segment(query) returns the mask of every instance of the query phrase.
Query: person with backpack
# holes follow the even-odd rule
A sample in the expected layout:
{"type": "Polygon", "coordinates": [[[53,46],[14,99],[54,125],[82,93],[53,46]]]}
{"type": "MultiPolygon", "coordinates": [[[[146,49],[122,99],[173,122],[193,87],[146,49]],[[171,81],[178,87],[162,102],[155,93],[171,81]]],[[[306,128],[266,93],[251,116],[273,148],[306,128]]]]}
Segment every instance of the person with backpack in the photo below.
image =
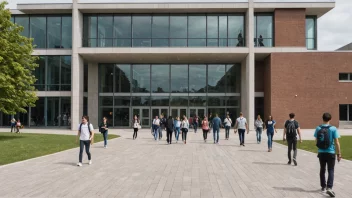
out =
{"type": "Polygon", "coordinates": [[[291,152],[293,148],[294,155],[293,153],[293,162],[296,167],[297,165],[297,158],[296,160],[297,154],[297,131],[298,133],[301,144],[302,142],[302,141],[299,123],[293,118],[295,118],[295,114],[294,113],[290,113],[289,116],[290,119],[285,122],[284,127],[283,141],[287,140],[288,148],[288,156],[289,162],[288,160],[288,165],[291,165],[292,160],[291,156],[291,152]],[[286,135],[286,139],[285,137],[286,135]]]}
{"type": "Polygon", "coordinates": [[[247,129],[247,134],[249,133],[248,126],[246,119],[246,118],[243,117],[243,113],[241,111],[240,114],[240,118],[239,116],[236,120],[234,133],[236,134],[238,129],[239,134],[240,144],[240,146],[245,146],[245,132],[247,129]]]}
{"type": "Polygon", "coordinates": [[[254,125],[256,130],[257,143],[260,144],[261,142],[261,137],[263,129],[263,126],[264,124],[262,120],[260,115],[258,115],[254,125]]]}
{"type": "Polygon", "coordinates": [[[275,127],[276,122],[277,121],[273,120],[273,116],[270,115],[268,118],[268,119],[265,123],[266,128],[267,132],[268,140],[268,152],[272,152],[272,148],[274,132],[278,133],[277,132],[277,131],[275,127]]]}
{"type": "Polygon", "coordinates": [[[225,140],[228,140],[229,138],[229,133],[232,125],[232,121],[230,117],[229,118],[229,114],[226,115],[228,116],[224,119],[225,131],[225,140]]]}
{"type": "Polygon", "coordinates": [[[197,133],[198,126],[199,122],[199,119],[197,115],[196,114],[193,118],[193,119],[192,123],[194,128],[194,132],[197,133]]]}
{"type": "Polygon", "coordinates": [[[137,134],[140,127],[141,129],[140,121],[137,116],[138,115],[134,115],[133,121],[132,125],[134,130],[133,136],[133,140],[134,140],[137,138],[137,134]]]}
{"type": "Polygon", "coordinates": [[[205,144],[207,140],[207,135],[209,132],[209,125],[208,118],[205,116],[202,122],[203,137],[205,144]]]}
{"type": "Polygon", "coordinates": [[[172,135],[174,128],[174,121],[172,117],[173,116],[169,116],[169,117],[166,122],[167,139],[167,143],[170,144],[172,143],[172,135]]]}
{"type": "Polygon", "coordinates": [[[90,166],[92,163],[90,149],[90,145],[93,144],[94,132],[93,124],[89,123],[89,117],[87,116],[82,116],[82,122],[78,127],[78,132],[76,142],[77,143],[79,137],[80,141],[80,146],[79,159],[79,163],[77,163],[77,166],[82,166],[83,149],[85,148],[86,154],[87,152],[89,162],[88,163],[90,166]]]}
{"type": "Polygon", "coordinates": [[[105,117],[103,117],[103,122],[100,124],[99,129],[99,133],[100,131],[103,136],[104,140],[104,146],[105,150],[107,147],[108,131],[109,126],[108,125],[107,118],[105,117]]]}
{"type": "Polygon", "coordinates": [[[189,122],[186,116],[184,115],[183,117],[183,121],[181,122],[182,134],[182,139],[184,142],[185,145],[187,140],[187,135],[189,128],[189,122]]]}
{"type": "Polygon", "coordinates": [[[316,128],[314,136],[316,139],[316,145],[318,148],[318,156],[320,164],[320,180],[321,188],[322,192],[326,192],[330,197],[335,197],[335,193],[332,189],[334,180],[334,172],[336,157],[338,162],[340,162],[342,158],[339,140],[340,136],[335,126],[331,126],[330,123],[332,117],[330,113],[324,113],[322,117],[324,123],[316,128]],[[325,178],[326,166],[328,170],[328,179],[326,184],[326,178],[325,178]]]}

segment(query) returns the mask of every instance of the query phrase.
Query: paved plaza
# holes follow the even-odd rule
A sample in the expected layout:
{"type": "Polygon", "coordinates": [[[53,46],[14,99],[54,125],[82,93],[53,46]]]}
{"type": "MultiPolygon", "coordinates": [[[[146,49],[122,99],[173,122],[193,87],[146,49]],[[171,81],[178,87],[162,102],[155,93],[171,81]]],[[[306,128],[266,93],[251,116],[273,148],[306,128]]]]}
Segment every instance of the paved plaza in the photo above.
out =
{"type": "MultiPolygon", "coordinates": [[[[213,145],[212,134],[208,137],[208,143],[204,143],[200,132],[194,134],[192,128],[188,134],[188,140],[186,145],[180,142],[176,144],[166,145],[166,133],[161,142],[154,142],[149,130],[139,131],[137,140],[132,140],[132,130],[110,130],[110,133],[118,134],[123,137],[109,141],[108,149],[104,149],[102,143],[95,143],[91,151],[93,164],[88,166],[86,154],[84,158],[84,163],[82,167],[77,167],[78,155],[78,148],[34,159],[7,165],[0,167],[0,197],[151,197],[189,197],[193,198],[202,197],[281,197],[328,197],[319,192],[319,166],[316,154],[298,150],[298,167],[287,165],[287,151],[285,146],[274,143],[272,153],[267,153],[266,136],[264,134],[262,144],[258,145],[255,139],[255,133],[251,131],[246,137],[246,147],[240,147],[238,137],[231,132],[229,141],[224,140],[224,130],[220,131],[220,145],[213,145]]],[[[335,190],[337,197],[352,197],[352,162],[344,160],[336,165],[335,176],[335,190]]],[[[42,129],[40,132],[68,134],[75,134],[76,132],[65,130],[58,131],[42,129]]],[[[304,136],[310,138],[311,132],[307,131],[304,136]]],[[[273,139],[281,139],[283,135],[278,135],[273,139]]],[[[34,131],[27,129],[28,132],[34,131]]]]}

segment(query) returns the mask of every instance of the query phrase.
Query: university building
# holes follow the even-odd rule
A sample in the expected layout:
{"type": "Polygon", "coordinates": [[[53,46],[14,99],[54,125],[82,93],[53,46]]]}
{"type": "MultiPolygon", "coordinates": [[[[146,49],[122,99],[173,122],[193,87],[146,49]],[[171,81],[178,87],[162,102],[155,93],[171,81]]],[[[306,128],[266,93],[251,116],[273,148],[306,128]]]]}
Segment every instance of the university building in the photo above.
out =
{"type": "MultiPolygon", "coordinates": [[[[322,112],[331,112],[333,116],[333,124],[344,128],[352,123],[352,52],[347,50],[326,52],[317,51],[317,20],[336,6],[334,0],[318,0],[310,1],[294,0],[290,1],[260,0],[224,0],[217,2],[206,0],[199,2],[183,0],[175,1],[158,1],[112,0],[108,1],[74,0],[67,3],[31,3],[17,4],[17,9],[12,11],[12,21],[24,27],[23,35],[33,38],[35,47],[34,54],[39,56],[38,67],[35,72],[38,100],[35,107],[28,108],[28,113],[15,115],[26,127],[67,127],[76,130],[82,115],[87,114],[95,126],[105,115],[114,127],[129,127],[133,115],[139,115],[143,127],[149,127],[154,116],[161,114],[175,116],[184,115],[191,117],[195,115],[202,117],[211,113],[217,114],[223,119],[227,113],[234,119],[243,111],[251,129],[257,115],[265,116],[272,115],[281,128],[289,113],[295,112],[302,128],[312,128],[321,122],[322,112]]],[[[11,116],[0,113],[1,125],[7,126],[11,116]]]]}

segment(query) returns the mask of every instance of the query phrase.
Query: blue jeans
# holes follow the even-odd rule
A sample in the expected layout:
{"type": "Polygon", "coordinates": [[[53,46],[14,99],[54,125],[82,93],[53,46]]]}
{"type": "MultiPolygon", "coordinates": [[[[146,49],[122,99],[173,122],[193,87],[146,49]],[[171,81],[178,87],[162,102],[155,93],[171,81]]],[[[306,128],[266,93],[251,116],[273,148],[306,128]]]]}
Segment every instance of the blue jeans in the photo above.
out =
{"type": "Polygon", "coordinates": [[[225,138],[228,139],[229,137],[230,128],[232,127],[229,126],[225,126],[225,138]]]}
{"type": "Polygon", "coordinates": [[[177,142],[179,140],[180,128],[181,127],[176,127],[175,130],[175,136],[177,142]]]}
{"type": "Polygon", "coordinates": [[[108,130],[106,130],[106,131],[102,133],[104,140],[104,146],[107,146],[108,132],[108,130]]]}
{"type": "Polygon", "coordinates": [[[154,138],[156,141],[159,137],[160,126],[159,128],[159,126],[154,126],[154,138]]]}
{"type": "Polygon", "coordinates": [[[272,145],[273,141],[274,132],[267,132],[268,140],[268,149],[272,149],[272,145]]]}
{"type": "Polygon", "coordinates": [[[245,137],[245,131],[247,130],[243,129],[238,129],[240,144],[240,145],[244,145],[245,137]]]}
{"type": "Polygon", "coordinates": [[[85,146],[85,150],[88,156],[88,160],[91,160],[90,146],[91,142],[90,140],[80,140],[80,145],[79,158],[79,162],[82,163],[83,153],[84,148],[85,146]]]}
{"type": "Polygon", "coordinates": [[[219,128],[213,128],[213,134],[214,142],[218,143],[219,139],[219,128]]]}
{"type": "Polygon", "coordinates": [[[261,137],[263,128],[258,127],[257,126],[256,131],[257,142],[261,142],[261,137]]]}

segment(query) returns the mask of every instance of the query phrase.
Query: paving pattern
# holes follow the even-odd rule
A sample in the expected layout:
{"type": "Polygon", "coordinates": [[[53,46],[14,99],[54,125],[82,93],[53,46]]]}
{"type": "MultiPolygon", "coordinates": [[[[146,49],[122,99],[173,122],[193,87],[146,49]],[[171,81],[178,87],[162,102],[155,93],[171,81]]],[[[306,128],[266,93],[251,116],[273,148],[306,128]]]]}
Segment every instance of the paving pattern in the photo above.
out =
{"type": "MultiPolygon", "coordinates": [[[[180,142],[167,145],[165,139],[166,135],[164,131],[164,139],[158,142],[154,141],[149,130],[143,130],[139,132],[137,140],[132,140],[132,130],[111,130],[111,133],[117,133],[123,137],[109,141],[107,149],[102,148],[102,143],[95,143],[91,151],[93,164],[88,166],[86,155],[84,157],[84,163],[82,167],[77,167],[78,149],[73,149],[51,155],[12,164],[0,166],[0,197],[140,197],[168,197],[172,198],[187,197],[195,198],[200,197],[229,197],[261,197],[328,197],[319,192],[319,166],[316,154],[298,150],[298,167],[287,165],[287,151],[285,146],[274,143],[273,152],[267,153],[266,137],[264,135],[262,144],[256,144],[254,131],[246,136],[246,147],[239,147],[238,135],[230,134],[230,140],[224,140],[224,130],[220,133],[220,145],[213,145],[212,134],[208,137],[208,144],[202,140],[202,133],[194,133],[190,130],[186,145],[180,142]]],[[[352,162],[344,160],[336,165],[335,176],[335,190],[337,197],[352,198],[352,162]]],[[[62,131],[57,133],[69,134],[69,131],[62,131]]],[[[281,139],[281,135],[275,137],[281,139]]]]}

